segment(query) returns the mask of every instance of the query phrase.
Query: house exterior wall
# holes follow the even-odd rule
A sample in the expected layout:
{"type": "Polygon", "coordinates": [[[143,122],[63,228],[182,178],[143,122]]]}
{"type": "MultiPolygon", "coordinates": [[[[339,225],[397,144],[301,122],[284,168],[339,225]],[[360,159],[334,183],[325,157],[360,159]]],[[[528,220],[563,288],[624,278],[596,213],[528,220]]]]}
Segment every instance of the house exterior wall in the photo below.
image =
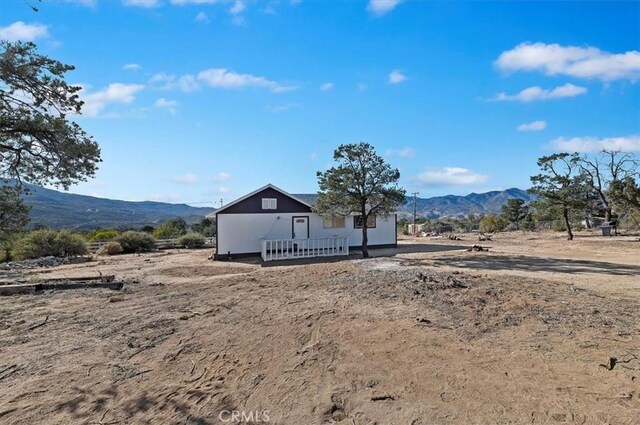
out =
{"type": "MultiPolygon", "coordinates": [[[[261,240],[266,239],[292,239],[292,221],[293,217],[309,216],[309,238],[318,238],[338,236],[348,236],[349,245],[356,248],[361,246],[362,238],[362,232],[360,228],[354,228],[354,216],[347,217],[345,221],[345,228],[329,229],[323,229],[323,220],[320,215],[309,212],[295,212],[291,213],[283,213],[231,214],[221,213],[217,215],[217,255],[224,256],[229,252],[233,254],[242,254],[259,253],[261,249],[261,240]]],[[[368,246],[383,245],[396,245],[396,215],[376,217],[376,228],[368,228],[368,246]]]]}

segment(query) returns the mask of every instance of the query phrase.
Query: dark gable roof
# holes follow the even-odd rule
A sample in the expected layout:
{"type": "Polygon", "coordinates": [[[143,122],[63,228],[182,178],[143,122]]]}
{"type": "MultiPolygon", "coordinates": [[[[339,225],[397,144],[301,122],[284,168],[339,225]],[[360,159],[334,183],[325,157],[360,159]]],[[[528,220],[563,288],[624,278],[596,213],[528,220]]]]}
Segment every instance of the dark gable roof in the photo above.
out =
{"type": "Polygon", "coordinates": [[[299,200],[303,201],[312,207],[315,207],[317,201],[318,195],[319,194],[293,194],[292,196],[298,199],[299,200]]]}
{"type": "Polygon", "coordinates": [[[216,214],[222,213],[229,214],[277,213],[288,213],[295,212],[306,213],[311,212],[312,206],[303,200],[298,198],[270,184],[269,184],[236,200],[221,208],[215,211],[216,214]],[[277,198],[277,209],[273,210],[262,210],[262,198],[277,198]]]}

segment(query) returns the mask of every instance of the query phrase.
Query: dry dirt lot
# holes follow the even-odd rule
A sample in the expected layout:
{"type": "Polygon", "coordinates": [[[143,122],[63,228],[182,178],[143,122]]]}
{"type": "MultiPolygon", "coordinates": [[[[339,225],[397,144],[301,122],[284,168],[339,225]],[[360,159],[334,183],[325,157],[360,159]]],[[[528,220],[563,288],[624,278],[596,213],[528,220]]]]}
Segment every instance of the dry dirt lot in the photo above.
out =
{"type": "Polygon", "coordinates": [[[427,238],[403,240],[397,250],[375,251],[372,259],[260,265],[257,261],[208,262],[209,251],[173,251],[102,258],[87,263],[37,271],[49,276],[69,277],[101,272],[128,280],[123,290],[85,289],[0,297],[0,424],[235,424],[229,412],[238,411],[269,424],[545,424],[640,424],[640,242],[637,237],[602,238],[586,234],[569,243],[559,234],[498,234],[491,242],[481,242],[490,252],[468,252],[463,249],[477,242],[477,237],[465,234],[462,241],[427,238]]]}

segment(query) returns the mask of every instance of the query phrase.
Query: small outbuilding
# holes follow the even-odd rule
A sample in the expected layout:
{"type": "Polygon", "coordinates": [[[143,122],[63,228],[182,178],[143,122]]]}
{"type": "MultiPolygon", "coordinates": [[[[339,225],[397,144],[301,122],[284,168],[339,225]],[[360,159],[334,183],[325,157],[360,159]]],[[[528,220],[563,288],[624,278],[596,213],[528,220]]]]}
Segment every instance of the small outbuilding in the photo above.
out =
{"type": "MultiPolygon", "coordinates": [[[[307,258],[325,256],[348,255],[350,249],[360,249],[362,238],[362,217],[358,215],[324,217],[312,211],[316,195],[292,195],[273,185],[269,184],[218,209],[215,213],[217,227],[216,242],[217,251],[215,258],[221,260],[246,256],[261,256],[266,261],[282,259],[307,258]]],[[[386,216],[370,216],[368,223],[368,246],[372,248],[393,247],[397,246],[397,216],[394,214],[386,216]]]]}

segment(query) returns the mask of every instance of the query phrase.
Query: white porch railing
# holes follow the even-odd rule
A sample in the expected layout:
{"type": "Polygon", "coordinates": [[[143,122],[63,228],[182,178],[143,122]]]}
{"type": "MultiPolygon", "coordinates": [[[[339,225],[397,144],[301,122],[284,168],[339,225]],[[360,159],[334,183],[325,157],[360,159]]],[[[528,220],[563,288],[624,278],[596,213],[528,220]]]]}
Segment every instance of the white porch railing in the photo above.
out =
{"type": "Polygon", "coordinates": [[[290,239],[268,240],[262,240],[262,250],[261,254],[263,261],[307,258],[349,255],[349,246],[347,237],[338,236],[336,237],[305,239],[290,239]]]}

